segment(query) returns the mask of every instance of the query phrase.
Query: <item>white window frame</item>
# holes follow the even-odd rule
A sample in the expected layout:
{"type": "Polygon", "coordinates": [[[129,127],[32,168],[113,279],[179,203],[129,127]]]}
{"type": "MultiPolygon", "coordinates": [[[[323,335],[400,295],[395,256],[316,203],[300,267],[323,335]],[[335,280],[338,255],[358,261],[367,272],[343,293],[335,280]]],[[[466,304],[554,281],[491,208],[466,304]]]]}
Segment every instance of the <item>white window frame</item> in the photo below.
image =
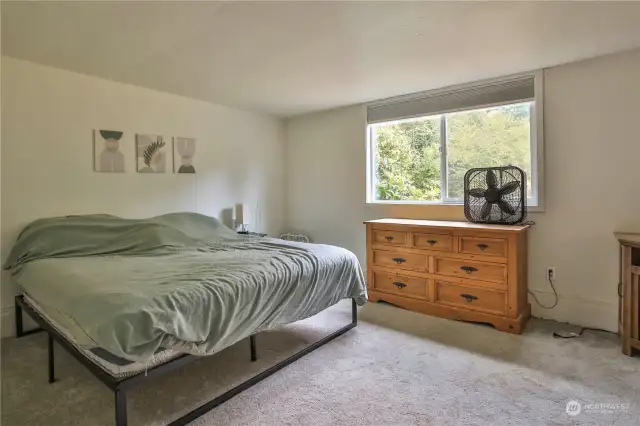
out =
{"type": "MultiPolygon", "coordinates": [[[[449,111],[445,113],[432,115],[436,116],[440,115],[441,125],[440,152],[441,166],[440,170],[442,187],[440,200],[431,201],[409,200],[375,200],[375,152],[373,148],[375,144],[375,128],[392,123],[402,123],[420,120],[425,117],[419,117],[369,124],[367,125],[366,158],[366,203],[371,204],[440,205],[462,205],[464,201],[447,198],[447,173],[446,163],[447,159],[446,152],[446,123],[445,114],[456,111],[449,111]]],[[[527,211],[532,212],[544,212],[544,165],[543,116],[543,70],[527,74],[535,77],[535,95],[530,108],[530,139],[532,196],[527,200],[527,211]]],[[[519,102],[510,102],[501,104],[489,105],[479,105],[473,110],[505,105],[515,104],[519,102]]]]}

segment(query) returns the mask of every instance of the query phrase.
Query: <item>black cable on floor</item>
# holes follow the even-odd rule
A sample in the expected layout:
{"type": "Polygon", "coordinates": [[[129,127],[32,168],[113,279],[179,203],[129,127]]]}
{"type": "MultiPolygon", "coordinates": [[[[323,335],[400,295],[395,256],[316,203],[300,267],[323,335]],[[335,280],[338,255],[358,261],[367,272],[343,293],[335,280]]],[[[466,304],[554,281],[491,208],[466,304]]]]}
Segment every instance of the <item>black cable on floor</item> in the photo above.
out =
{"type": "Polygon", "coordinates": [[[569,338],[573,338],[582,336],[585,330],[595,331],[606,332],[612,334],[618,334],[607,330],[597,328],[583,327],[582,327],[578,333],[571,332],[565,335],[564,335],[554,332],[553,335],[554,338],[561,338],[565,339],[569,338]]]}
{"type": "MultiPolygon", "coordinates": [[[[556,332],[552,333],[554,338],[560,338],[565,339],[572,338],[581,337],[586,330],[595,331],[605,332],[613,334],[618,334],[607,330],[596,328],[586,327],[582,327],[578,333],[570,332],[566,334],[561,334],[556,332]]],[[[550,306],[546,306],[540,303],[535,294],[530,291],[529,292],[533,297],[538,305],[546,309],[551,309],[558,305],[558,295],[552,280],[551,278],[551,274],[548,274],[548,280],[550,285],[553,290],[555,298],[554,303],[550,306]]]]}

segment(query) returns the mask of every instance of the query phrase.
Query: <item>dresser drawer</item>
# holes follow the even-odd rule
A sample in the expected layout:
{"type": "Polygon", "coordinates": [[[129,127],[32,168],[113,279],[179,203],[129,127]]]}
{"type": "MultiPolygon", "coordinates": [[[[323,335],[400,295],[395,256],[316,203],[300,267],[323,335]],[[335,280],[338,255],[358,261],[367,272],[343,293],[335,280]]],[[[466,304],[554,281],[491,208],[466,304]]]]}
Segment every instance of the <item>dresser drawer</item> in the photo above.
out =
{"type": "Polygon", "coordinates": [[[408,233],[400,231],[377,230],[373,230],[372,232],[373,244],[381,244],[393,246],[406,246],[407,234],[408,233]]]}
{"type": "Polygon", "coordinates": [[[412,243],[414,248],[428,249],[442,251],[452,251],[453,241],[452,235],[439,234],[413,233],[413,241],[412,243]]]}
{"type": "Polygon", "coordinates": [[[427,267],[427,258],[425,255],[402,253],[391,251],[373,250],[373,264],[376,265],[416,271],[426,271],[427,267]]]}
{"type": "Polygon", "coordinates": [[[428,295],[427,288],[427,279],[421,278],[411,277],[399,274],[380,272],[375,271],[374,274],[374,289],[379,291],[396,294],[409,297],[427,299],[428,295]]]}
{"type": "Polygon", "coordinates": [[[507,240],[505,239],[484,238],[476,237],[470,237],[462,236],[460,239],[460,252],[463,253],[475,254],[491,256],[496,256],[507,257],[507,240]]]}
{"type": "Polygon", "coordinates": [[[493,314],[506,315],[506,293],[501,291],[491,290],[467,286],[439,281],[435,281],[436,290],[435,292],[436,298],[435,302],[439,304],[458,307],[485,312],[493,314]]]}
{"type": "Polygon", "coordinates": [[[507,273],[507,266],[500,264],[470,261],[463,259],[458,259],[434,257],[434,269],[433,273],[437,274],[469,279],[474,279],[499,283],[506,283],[507,273]]]}

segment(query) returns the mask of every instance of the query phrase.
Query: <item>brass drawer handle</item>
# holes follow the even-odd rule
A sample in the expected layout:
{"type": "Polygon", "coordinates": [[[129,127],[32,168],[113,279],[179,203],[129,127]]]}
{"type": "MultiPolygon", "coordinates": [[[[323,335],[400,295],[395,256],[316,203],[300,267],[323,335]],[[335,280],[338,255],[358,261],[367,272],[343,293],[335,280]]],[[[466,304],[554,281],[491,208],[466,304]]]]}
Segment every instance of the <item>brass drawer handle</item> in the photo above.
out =
{"type": "Polygon", "coordinates": [[[477,244],[477,247],[481,250],[483,251],[487,249],[488,247],[489,249],[489,245],[485,244],[477,244]]]}
{"type": "Polygon", "coordinates": [[[400,289],[401,289],[407,286],[408,285],[402,282],[397,281],[392,283],[399,288],[400,289]]]}
{"type": "Polygon", "coordinates": [[[470,303],[479,298],[475,296],[470,294],[460,294],[460,296],[466,300],[466,301],[470,303]]]}
{"type": "Polygon", "coordinates": [[[434,246],[437,242],[437,240],[434,240],[430,239],[432,240],[427,240],[427,242],[430,246],[434,246]]]}
{"type": "Polygon", "coordinates": [[[394,261],[398,264],[400,264],[406,262],[406,259],[397,257],[392,259],[394,261]]]}
{"type": "Polygon", "coordinates": [[[468,266],[461,266],[460,269],[464,271],[468,274],[470,274],[474,272],[478,271],[478,269],[474,267],[468,266]]]}
{"type": "Polygon", "coordinates": [[[393,241],[394,239],[394,237],[392,236],[386,236],[385,239],[389,242],[393,241]]]}

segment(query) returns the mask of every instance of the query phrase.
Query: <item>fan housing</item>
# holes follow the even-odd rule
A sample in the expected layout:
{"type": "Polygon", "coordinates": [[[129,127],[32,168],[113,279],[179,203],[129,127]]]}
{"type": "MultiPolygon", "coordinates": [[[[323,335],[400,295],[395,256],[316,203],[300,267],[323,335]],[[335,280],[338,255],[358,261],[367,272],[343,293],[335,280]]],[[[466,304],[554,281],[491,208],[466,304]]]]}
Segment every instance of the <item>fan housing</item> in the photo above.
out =
{"type": "Polygon", "coordinates": [[[526,174],[521,168],[514,166],[474,168],[467,171],[464,178],[464,206],[465,216],[469,221],[477,223],[508,224],[517,224],[523,222],[526,217],[526,174]]]}

